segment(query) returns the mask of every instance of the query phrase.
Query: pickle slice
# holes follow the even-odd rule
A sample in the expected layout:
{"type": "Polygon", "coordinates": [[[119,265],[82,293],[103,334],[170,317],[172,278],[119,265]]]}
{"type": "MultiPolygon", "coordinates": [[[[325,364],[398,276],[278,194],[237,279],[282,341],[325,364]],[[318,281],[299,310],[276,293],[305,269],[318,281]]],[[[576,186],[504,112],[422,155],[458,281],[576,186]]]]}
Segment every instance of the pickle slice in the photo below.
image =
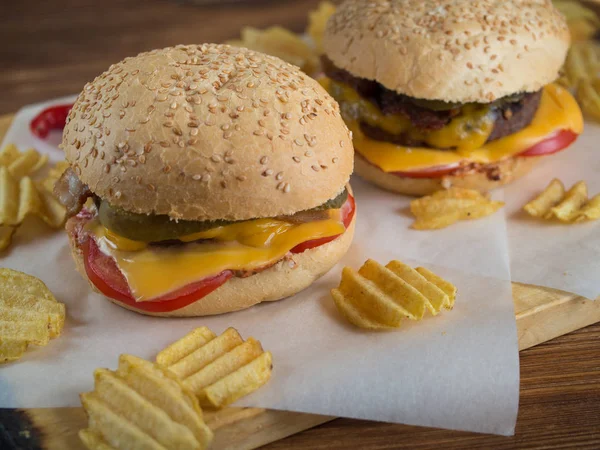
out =
{"type": "Polygon", "coordinates": [[[167,215],[149,215],[132,213],[111,205],[107,202],[103,200],[100,204],[99,211],[99,219],[103,226],[115,233],[125,238],[138,241],[153,242],[176,239],[181,236],[204,231],[233,222],[221,220],[211,221],[191,221],[181,220],[177,221],[173,220],[167,215]]]}
{"type": "MultiPolygon", "coordinates": [[[[113,232],[125,238],[138,241],[151,242],[174,240],[186,235],[206,231],[210,229],[229,224],[235,222],[223,220],[205,221],[172,220],[168,215],[149,215],[132,213],[111,205],[102,199],[97,205],[101,224],[113,232]]],[[[339,195],[319,206],[307,211],[321,211],[329,209],[338,209],[344,204],[349,193],[345,189],[339,195]]],[[[285,215],[281,220],[287,220],[285,215]]],[[[293,215],[286,217],[293,219],[293,215]]]]}

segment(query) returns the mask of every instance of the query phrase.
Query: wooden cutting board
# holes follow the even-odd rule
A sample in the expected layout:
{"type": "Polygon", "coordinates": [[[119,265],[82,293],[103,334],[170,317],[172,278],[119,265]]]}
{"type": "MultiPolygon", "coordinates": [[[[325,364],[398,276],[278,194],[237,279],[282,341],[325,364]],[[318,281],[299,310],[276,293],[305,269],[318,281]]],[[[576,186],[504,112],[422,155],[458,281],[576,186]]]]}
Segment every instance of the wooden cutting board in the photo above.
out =
{"type": "MultiPolygon", "coordinates": [[[[600,301],[591,301],[576,295],[557,290],[513,282],[513,295],[520,351],[559,336],[600,321],[600,301]]],[[[207,423],[215,432],[215,439],[210,449],[217,450],[233,449],[240,450],[253,449],[332,420],[335,417],[253,408],[238,408],[230,407],[217,412],[206,412],[207,423]]],[[[78,430],[86,426],[86,418],[82,407],[67,408],[40,408],[17,410],[0,409],[0,447],[54,450],[84,449],[77,436],[78,430]]],[[[13,115],[0,116],[0,141],[13,120],[13,115]]]]}

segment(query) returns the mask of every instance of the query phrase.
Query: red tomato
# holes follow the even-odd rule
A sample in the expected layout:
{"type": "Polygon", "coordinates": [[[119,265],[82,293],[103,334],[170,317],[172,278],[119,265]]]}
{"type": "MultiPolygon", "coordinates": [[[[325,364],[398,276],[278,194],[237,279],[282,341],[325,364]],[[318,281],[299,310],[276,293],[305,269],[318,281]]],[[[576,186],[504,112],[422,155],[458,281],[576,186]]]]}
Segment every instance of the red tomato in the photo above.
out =
{"type": "MultiPolygon", "coordinates": [[[[223,284],[233,276],[233,271],[227,270],[215,276],[198,281],[151,301],[136,302],[126,279],[118,268],[113,258],[101,252],[93,238],[89,238],[82,247],[84,255],[84,263],[86,274],[98,290],[108,297],[136,309],[147,312],[158,313],[168,312],[183,308],[209,294],[223,284]]],[[[350,225],[355,211],[355,200],[350,194],[341,209],[342,220],[346,228],[350,225]]],[[[340,235],[312,240],[298,245],[292,249],[292,253],[300,253],[307,249],[317,247],[333,240],[340,235]]]]}
{"type": "Polygon", "coordinates": [[[577,139],[578,135],[570,130],[560,130],[560,131],[531,147],[528,150],[518,155],[523,157],[547,155],[555,153],[564,149],[577,139]]]}
{"type": "Polygon", "coordinates": [[[127,281],[118,268],[113,258],[101,252],[94,240],[90,238],[83,247],[85,271],[88,277],[96,287],[106,296],[139,310],[154,313],[170,312],[184,307],[204,297],[216,289],[233,276],[233,271],[226,270],[215,276],[198,281],[151,301],[141,302],[136,302],[132,295],[127,281]]]}
{"type": "MultiPolygon", "coordinates": [[[[333,235],[335,236],[326,237],[307,241],[300,244],[291,249],[291,253],[301,253],[306,250],[311,249],[330,242],[337,238],[340,235],[333,235]]],[[[355,210],[355,200],[350,193],[347,200],[342,207],[341,210],[342,221],[346,229],[348,228],[354,216],[355,210]]]]}

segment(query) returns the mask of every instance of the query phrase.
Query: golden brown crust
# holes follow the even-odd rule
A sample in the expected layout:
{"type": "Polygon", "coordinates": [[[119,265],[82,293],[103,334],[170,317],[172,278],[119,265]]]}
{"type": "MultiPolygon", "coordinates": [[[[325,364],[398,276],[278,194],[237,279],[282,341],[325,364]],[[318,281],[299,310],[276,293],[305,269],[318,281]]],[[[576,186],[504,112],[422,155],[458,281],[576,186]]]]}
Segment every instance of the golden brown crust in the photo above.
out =
{"type": "Polygon", "coordinates": [[[353,168],[353,150],[348,130],[340,117],[338,105],[319,84],[295,67],[276,58],[252,51],[223,45],[204,44],[169,48],[144,53],[116,64],[86,86],[75,103],[64,131],[62,146],[77,175],[94,193],[115,205],[136,213],[167,214],[176,219],[199,220],[240,220],[289,214],[317,206],[336,196],[348,181],[353,168]]]}
{"type": "MultiPolygon", "coordinates": [[[[171,317],[184,317],[214,315],[244,309],[264,301],[272,301],[279,300],[292,295],[306,288],[332,268],[343,256],[351,245],[355,226],[356,214],[345,233],[329,243],[310,249],[298,254],[293,254],[290,259],[284,260],[269,268],[254,275],[244,278],[232,278],[207,296],[184,308],[168,313],[152,313],[136,310],[121,303],[108,298],[112,302],[122,307],[147,315],[171,317]]],[[[89,279],[86,274],[83,262],[83,254],[76,244],[72,234],[69,234],[72,254],[79,272],[89,283],[92,289],[102,295],[89,279]]]]}
{"type": "Polygon", "coordinates": [[[377,81],[388,88],[415,98],[443,100],[453,102],[487,102],[517,92],[533,92],[556,79],[565,58],[569,43],[569,33],[564,18],[552,5],[551,0],[427,0],[418,2],[413,0],[350,0],[343,3],[328,22],[324,38],[325,53],[336,65],[360,77],[377,81]]]}
{"type": "Polygon", "coordinates": [[[430,194],[436,191],[454,186],[486,192],[507,184],[527,174],[539,161],[544,156],[536,157],[511,157],[494,164],[490,164],[460,175],[450,175],[437,178],[410,178],[384,172],[376,166],[370,163],[357,153],[355,157],[355,172],[364,179],[378,186],[390,191],[413,196],[421,196],[430,194]],[[490,177],[491,172],[494,176],[490,177]]]}

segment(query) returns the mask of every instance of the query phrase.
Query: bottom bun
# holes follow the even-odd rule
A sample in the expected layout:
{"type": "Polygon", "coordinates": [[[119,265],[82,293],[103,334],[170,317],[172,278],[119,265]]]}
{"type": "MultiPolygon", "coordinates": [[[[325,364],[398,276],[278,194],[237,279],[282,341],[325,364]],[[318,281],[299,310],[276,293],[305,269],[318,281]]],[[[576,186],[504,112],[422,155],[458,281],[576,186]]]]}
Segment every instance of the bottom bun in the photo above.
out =
{"type": "Polygon", "coordinates": [[[452,186],[478,190],[482,192],[486,192],[507,184],[527,174],[542,157],[512,157],[499,162],[482,166],[478,169],[474,169],[468,172],[454,175],[448,175],[436,178],[411,178],[385,172],[378,167],[370,163],[355,152],[355,173],[364,179],[378,186],[390,191],[413,196],[424,196],[442,189],[447,189],[452,186]],[[493,177],[488,176],[492,173],[493,177]]]}
{"type": "MultiPolygon", "coordinates": [[[[170,317],[187,317],[213,315],[245,309],[261,302],[279,300],[292,295],[306,288],[332,268],[343,256],[351,245],[355,226],[356,212],[347,230],[340,236],[331,242],[297,254],[292,254],[290,258],[282,260],[273,266],[258,273],[245,278],[234,277],[206,296],[183,308],[171,312],[159,313],[154,313],[138,310],[106,296],[112,302],[127,309],[146,315],[170,317]]],[[[70,241],[73,257],[77,265],[77,269],[88,282],[94,291],[102,294],[88,278],[86,274],[83,258],[83,253],[70,233],[70,241]]]]}

